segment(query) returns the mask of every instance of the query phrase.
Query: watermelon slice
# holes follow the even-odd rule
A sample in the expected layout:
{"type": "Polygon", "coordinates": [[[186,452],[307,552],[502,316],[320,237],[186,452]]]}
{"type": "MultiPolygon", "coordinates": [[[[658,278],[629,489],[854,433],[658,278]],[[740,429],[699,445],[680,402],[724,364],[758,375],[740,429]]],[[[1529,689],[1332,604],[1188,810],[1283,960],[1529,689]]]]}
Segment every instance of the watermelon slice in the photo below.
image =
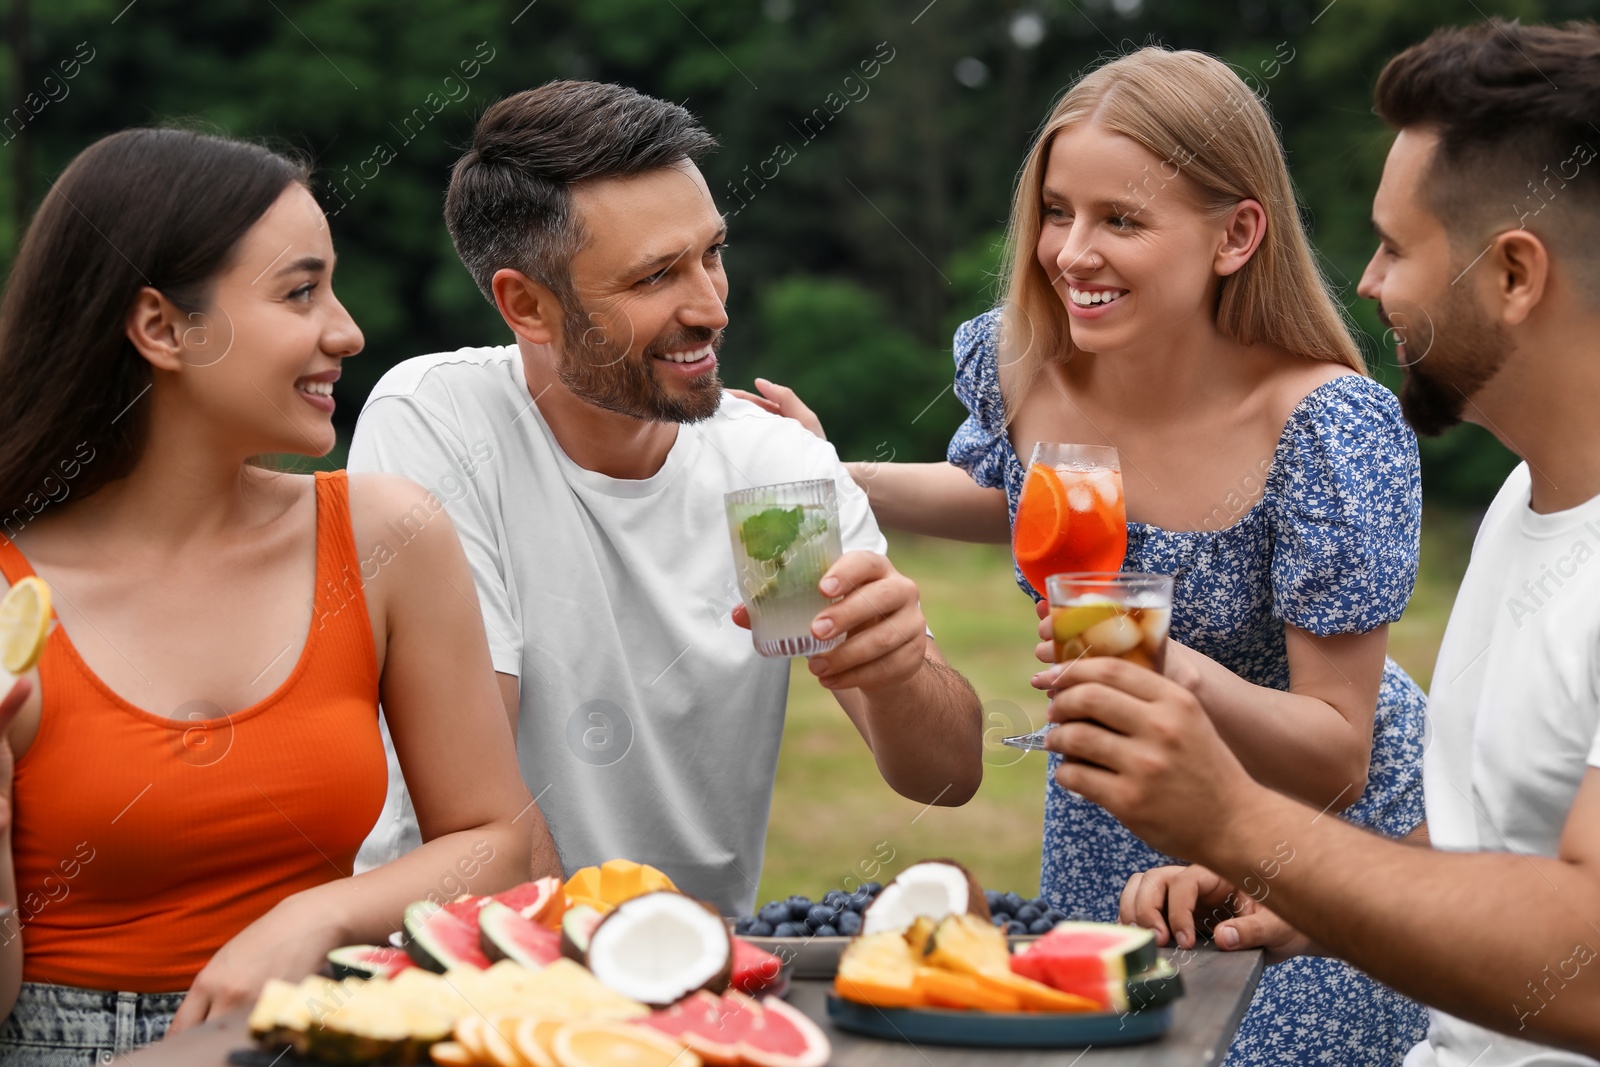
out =
{"type": "Polygon", "coordinates": [[[490,900],[478,911],[481,950],[490,961],[510,959],[531,970],[538,970],[562,956],[559,932],[521,914],[500,900],[490,900]]]}
{"type": "Polygon", "coordinates": [[[743,993],[753,995],[778,985],[781,979],[783,962],[780,958],[741,938],[735,937],[732,968],[731,987],[743,993]]]}
{"type": "Polygon", "coordinates": [[[334,979],[342,979],[350,977],[371,978],[376,977],[391,978],[402,971],[416,966],[404,949],[388,946],[373,946],[362,945],[341,947],[330,951],[327,956],[334,979]]]}
{"type": "Polygon", "coordinates": [[[481,948],[478,915],[490,898],[464,896],[439,907],[425,900],[408,905],[404,913],[404,924],[407,936],[406,951],[419,966],[440,974],[453,967],[489,968],[491,962],[481,948]]]}
{"type": "Polygon", "coordinates": [[[1141,1006],[1153,1006],[1159,994],[1161,1004],[1181,993],[1181,981],[1175,972],[1155,971],[1160,960],[1152,930],[1109,923],[1063,922],[1026,949],[1010,958],[1011,971],[1066,993],[1087,997],[1109,1010],[1129,1010],[1131,987],[1146,977],[1153,981],[1148,987],[1140,985],[1141,1006]]]}

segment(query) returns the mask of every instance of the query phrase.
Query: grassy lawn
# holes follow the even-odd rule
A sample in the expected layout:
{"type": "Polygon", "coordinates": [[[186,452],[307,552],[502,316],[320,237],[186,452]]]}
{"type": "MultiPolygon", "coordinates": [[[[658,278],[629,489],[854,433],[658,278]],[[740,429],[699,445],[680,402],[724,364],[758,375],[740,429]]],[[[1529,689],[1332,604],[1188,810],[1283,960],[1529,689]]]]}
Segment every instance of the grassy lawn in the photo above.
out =
{"type": "MultiPolygon", "coordinates": [[[[799,892],[817,899],[826,890],[874,879],[882,881],[918,858],[948,856],[966,863],[985,886],[1035,896],[1038,887],[1045,757],[986,744],[984,783],[974,799],[960,808],[926,807],[899,797],[882,781],[863,742],[832,698],[798,662],[792,671],[788,710],[759,897],[761,902],[799,892]]],[[[1007,550],[894,534],[890,552],[898,568],[920,583],[924,611],[948,660],[969,678],[984,702],[989,738],[1033,728],[1042,721],[1044,699],[1027,684],[1038,665],[1032,657],[1036,621],[1031,604],[1015,587],[1007,550]]],[[[1390,629],[1390,654],[1425,688],[1476,526],[1476,517],[1430,511],[1425,518],[1420,578],[1405,616],[1390,629]]]]}

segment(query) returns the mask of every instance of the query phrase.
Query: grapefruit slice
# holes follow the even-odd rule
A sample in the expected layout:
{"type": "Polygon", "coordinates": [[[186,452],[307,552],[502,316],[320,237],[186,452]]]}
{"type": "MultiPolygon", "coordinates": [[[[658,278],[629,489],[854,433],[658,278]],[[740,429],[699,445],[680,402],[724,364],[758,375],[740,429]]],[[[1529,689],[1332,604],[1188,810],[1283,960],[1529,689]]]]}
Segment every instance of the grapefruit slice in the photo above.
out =
{"type": "Polygon", "coordinates": [[[1014,555],[1018,561],[1028,563],[1040,561],[1056,550],[1065,537],[1070,509],[1065,485],[1052,467],[1036,463],[1031,466],[1020,495],[1013,538],[1014,555]]]}
{"type": "Polygon", "coordinates": [[[34,667],[43,653],[51,622],[51,596],[49,587],[41,578],[29,575],[13,584],[0,602],[0,667],[14,676],[24,674],[34,667]]]}

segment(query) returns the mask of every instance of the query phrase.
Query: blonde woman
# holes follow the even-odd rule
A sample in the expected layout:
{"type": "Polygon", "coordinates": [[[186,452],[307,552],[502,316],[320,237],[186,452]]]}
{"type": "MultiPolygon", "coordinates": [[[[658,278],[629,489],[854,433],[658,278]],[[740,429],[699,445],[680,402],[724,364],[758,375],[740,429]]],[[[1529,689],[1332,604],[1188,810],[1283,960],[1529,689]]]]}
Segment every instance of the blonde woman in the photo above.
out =
{"type": "MultiPolygon", "coordinates": [[[[1039,440],[1113,445],[1120,450],[1129,518],[1126,569],[1171,574],[1176,586],[1168,674],[1194,689],[1230,747],[1258,780],[1391,837],[1410,834],[1422,821],[1423,693],[1386,655],[1386,629],[1409,600],[1417,564],[1420,500],[1416,446],[1392,393],[1370,379],[1302,232],[1280,144],[1263,105],[1225,64],[1204,54],[1147,48],[1100,67],[1073,86],[1052,112],[1023,166],[1012,214],[1004,306],[957,329],[955,390],[971,413],[948,449],[951,464],[889,465],[857,470],[883,526],[978,540],[1004,540],[1003,508],[1014,514],[1032,445],[1039,440]]],[[[1304,957],[1267,971],[1227,1062],[1395,1064],[1426,1030],[1421,1008],[1337,961],[1304,957]]],[[[1042,888],[1052,905],[1082,917],[1114,921],[1129,877],[1170,860],[1135,838],[1106,811],[1052,783],[1047,789],[1042,888]]],[[[762,382],[767,407],[807,420],[810,414],[787,389],[762,382]]]]}

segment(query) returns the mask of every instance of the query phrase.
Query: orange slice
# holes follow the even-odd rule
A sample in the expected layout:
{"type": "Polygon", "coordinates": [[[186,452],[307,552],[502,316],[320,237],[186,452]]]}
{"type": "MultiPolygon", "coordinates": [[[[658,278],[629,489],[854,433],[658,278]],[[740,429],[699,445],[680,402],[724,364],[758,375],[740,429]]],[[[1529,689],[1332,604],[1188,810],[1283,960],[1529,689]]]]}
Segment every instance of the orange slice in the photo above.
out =
{"type": "Polygon", "coordinates": [[[702,1067],[700,1058],[664,1035],[643,1027],[620,1023],[594,1023],[569,1023],[557,1031],[553,1043],[554,1057],[561,1067],[702,1067]]]}
{"type": "Polygon", "coordinates": [[[452,1040],[434,1043],[429,1050],[433,1063],[441,1067],[474,1067],[478,1062],[475,1056],[464,1046],[452,1040]]]}
{"type": "Polygon", "coordinates": [[[986,983],[973,976],[933,967],[918,967],[914,986],[930,1003],[943,1007],[991,1012],[1017,1012],[1021,1006],[1021,997],[996,983],[986,983]]]}
{"type": "Polygon", "coordinates": [[[1019,562],[1032,562],[1040,560],[1051,554],[1065,538],[1069,509],[1065,485],[1053,468],[1043,464],[1032,464],[1020,494],[1013,538],[1014,555],[1019,562]]]}

